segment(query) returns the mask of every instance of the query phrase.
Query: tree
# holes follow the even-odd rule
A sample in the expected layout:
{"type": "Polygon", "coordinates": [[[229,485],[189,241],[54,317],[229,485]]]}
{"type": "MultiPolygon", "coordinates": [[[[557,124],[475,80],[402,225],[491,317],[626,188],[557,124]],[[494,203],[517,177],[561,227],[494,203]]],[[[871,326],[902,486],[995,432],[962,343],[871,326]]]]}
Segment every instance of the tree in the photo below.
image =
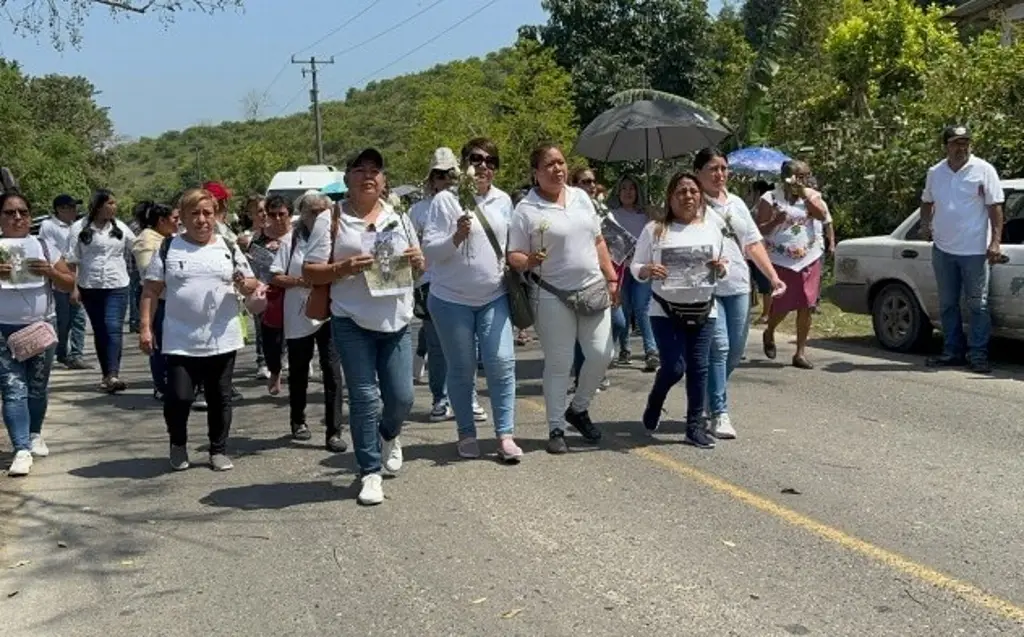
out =
{"type": "Polygon", "coordinates": [[[112,16],[156,14],[163,21],[172,21],[175,14],[184,11],[195,11],[210,13],[243,6],[243,0],[0,0],[0,14],[10,22],[15,31],[38,34],[47,29],[55,48],[62,49],[67,39],[74,46],[78,46],[82,38],[82,26],[94,9],[108,9],[112,16]]]}
{"type": "Polygon", "coordinates": [[[535,37],[543,44],[554,49],[557,63],[572,75],[575,106],[581,125],[585,126],[607,107],[607,98],[619,91],[634,88],[651,88],[693,99],[706,81],[703,53],[710,21],[705,0],[543,0],[542,6],[549,14],[548,22],[542,26],[524,29],[521,34],[535,37]]]}
{"type": "Polygon", "coordinates": [[[247,121],[254,121],[260,119],[269,105],[269,95],[265,92],[254,89],[245,94],[241,100],[243,119],[247,121]]]}

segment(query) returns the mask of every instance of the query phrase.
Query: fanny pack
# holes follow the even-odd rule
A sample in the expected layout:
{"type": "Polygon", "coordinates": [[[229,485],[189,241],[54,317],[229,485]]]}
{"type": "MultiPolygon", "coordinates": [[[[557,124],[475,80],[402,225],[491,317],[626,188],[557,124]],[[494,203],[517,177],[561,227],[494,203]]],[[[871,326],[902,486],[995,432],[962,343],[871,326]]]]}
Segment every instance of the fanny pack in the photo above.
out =
{"type": "Polygon", "coordinates": [[[604,279],[579,290],[569,291],[562,290],[551,285],[535,274],[530,272],[531,279],[542,288],[558,298],[572,311],[581,316],[589,316],[599,314],[611,307],[611,299],[607,287],[607,283],[604,279]]]}
{"type": "Polygon", "coordinates": [[[714,295],[707,301],[695,303],[676,303],[668,301],[656,293],[652,296],[668,317],[674,321],[677,326],[686,329],[694,329],[702,327],[707,321],[715,305],[714,295]]]}

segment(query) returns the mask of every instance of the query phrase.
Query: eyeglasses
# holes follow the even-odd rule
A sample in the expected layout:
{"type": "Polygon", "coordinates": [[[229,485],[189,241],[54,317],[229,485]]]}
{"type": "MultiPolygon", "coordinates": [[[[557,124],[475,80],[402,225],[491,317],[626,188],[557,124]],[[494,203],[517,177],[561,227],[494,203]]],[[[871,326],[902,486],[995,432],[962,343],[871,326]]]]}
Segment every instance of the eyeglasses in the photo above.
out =
{"type": "Polygon", "coordinates": [[[486,155],[479,153],[473,153],[469,155],[468,160],[471,165],[475,166],[485,165],[492,170],[498,170],[501,162],[497,156],[486,155]]]}
{"type": "Polygon", "coordinates": [[[18,217],[18,216],[27,218],[30,217],[30,211],[25,208],[17,208],[15,209],[6,209],[2,211],[2,215],[9,217],[18,217]]]}
{"type": "Polygon", "coordinates": [[[267,217],[271,219],[281,219],[289,217],[289,213],[267,213],[267,217]]]}

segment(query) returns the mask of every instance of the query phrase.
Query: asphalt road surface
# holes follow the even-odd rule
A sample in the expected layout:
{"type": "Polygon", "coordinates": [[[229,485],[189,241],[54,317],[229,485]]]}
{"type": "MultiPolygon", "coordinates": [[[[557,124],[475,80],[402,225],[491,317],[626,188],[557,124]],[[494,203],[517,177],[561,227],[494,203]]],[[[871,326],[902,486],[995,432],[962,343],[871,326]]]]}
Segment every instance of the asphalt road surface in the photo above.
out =
{"type": "MultiPolygon", "coordinates": [[[[1023,396],[1020,371],[1006,368],[989,379],[957,371],[927,371],[916,358],[872,358],[869,351],[812,350],[815,371],[802,371],[764,361],[754,333],[748,361],[732,380],[732,413],[740,438],[704,452],[682,445],[683,392],[678,388],[669,399],[670,419],[654,439],[644,434],[638,419],[652,378],[638,368],[612,370],[612,388],[598,396],[591,412],[607,434],[600,448],[572,439],[573,454],[547,456],[537,347],[521,349],[517,436],[528,454],[518,468],[454,457],[454,423],[428,424],[429,392],[418,386],[416,408],[404,434],[406,468],[384,484],[388,500],[377,508],[358,507],[352,452],[333,456],[317,445],[323,430],[314,426],[314,443],[296,444],[288,439],[287,398],[267,398],[247,354],[236,373],[246,400],[236,408],[230,447],[236,470],[218,475],[205,467],[203,416],[193,416],[193,470],[170,474],[162,415],[150,396],[142,356],[126,354],[129,393],[112,399],[95,391],[97,372],[56,372],[46,434],[52,453],[25,479],[0,478],[0,617],[9,636],[261,635],[831,635],[1024,635],[1024,545],[1021,541],[1024,470],[1023,396]]],[[[780,339],[780,361],[789,359],[792,346],[780,339]]],[[[486,451],[493,454],[488,425],[481,426],[486,451]]],[[[311,406],[310,423],[317,423],[323,409],[311,406]]]]}

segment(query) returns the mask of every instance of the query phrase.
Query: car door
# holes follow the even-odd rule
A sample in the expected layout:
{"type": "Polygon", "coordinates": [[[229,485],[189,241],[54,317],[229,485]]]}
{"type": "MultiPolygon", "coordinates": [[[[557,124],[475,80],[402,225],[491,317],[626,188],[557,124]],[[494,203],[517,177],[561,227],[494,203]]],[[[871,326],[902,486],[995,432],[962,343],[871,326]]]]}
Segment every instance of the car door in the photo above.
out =
{"type": "Polygon", "coordinates": [[[994,329],[1007,336],[1024,336],[1024,191],[1007,191],[1004,209],[1004,227],[1002,249],[1005,261],[991,266],[989,305],[994,329]]]}
{"type": "Polygon", "coordinates": [[[900,242],[894,250],[894,258],[897,263],[896,267],[905,274],[906,279],[911,282],[924,311],[933,322],[939,322],[939,312],[938,290],[932,266],[932,243],[920,238],[920,212],[918,209],[893,235],[900,242]]]}

